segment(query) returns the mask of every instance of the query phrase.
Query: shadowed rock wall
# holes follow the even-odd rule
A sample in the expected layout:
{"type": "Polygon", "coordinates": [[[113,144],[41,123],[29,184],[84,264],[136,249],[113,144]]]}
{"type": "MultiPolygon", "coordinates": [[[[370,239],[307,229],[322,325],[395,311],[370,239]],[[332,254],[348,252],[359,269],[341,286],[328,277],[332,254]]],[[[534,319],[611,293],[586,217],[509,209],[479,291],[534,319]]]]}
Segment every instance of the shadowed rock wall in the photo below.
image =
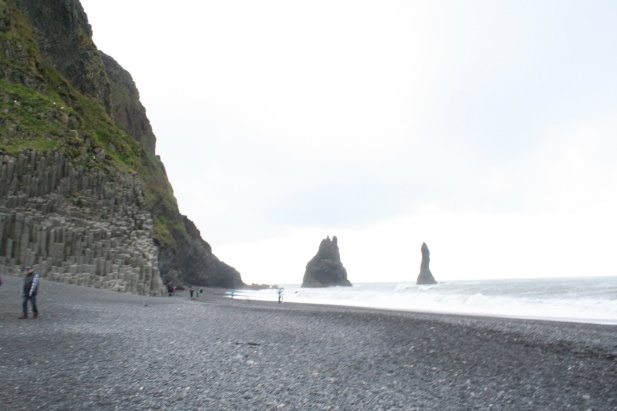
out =
{"type": "Polygon", "coordinates": [[[155,153],[156,138],[153,132],[149,121],[146,115],[146,111],[140,101],[138,90],[129,72],[123,68],[111,57],[101,52],[99,52],[108,77],[111,90],[112,101],[111,114],[114,120],[121,128],[138,141],[143,148],[148,152],[155,153]]]}
{"type": "Polygon", "coordinates": [[[111,92],[104,66],[92,41],[92,30],[82,6],[78,0],[14,0],[17,6],[28,18],[29,22],[33,25],[37,33],[38,46],[46,63],[54,67],[82,93],[95,98],[101,102],[108,113],[111,109],[111,92]]]}

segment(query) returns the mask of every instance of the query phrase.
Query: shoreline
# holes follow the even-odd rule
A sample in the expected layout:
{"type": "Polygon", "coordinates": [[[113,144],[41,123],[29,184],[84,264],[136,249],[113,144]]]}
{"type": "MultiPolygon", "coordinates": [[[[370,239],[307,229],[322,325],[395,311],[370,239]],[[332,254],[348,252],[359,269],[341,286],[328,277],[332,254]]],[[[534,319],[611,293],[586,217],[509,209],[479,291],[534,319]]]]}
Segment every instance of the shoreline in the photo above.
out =
{"type": "MultiPolygon", "coordinates": [[[[387,313],[416,314],[423,314],[439,316],[448,316],[495,319],[510,320],[533,321],[566,324],[582,324],[608,326],[617,326],[617,321],[587,320],[563,317],[561,318],[552,317],[524,316],[489,314],[475,313],[465,313],[445,311],[431,310],[401,309],[374,307],[359,305],[354,305],[301,302],[284,302],[284,304],[305,305],[319,307],[329,307],[354,308],[387,313]]],[[[255,300],[249,299],[235,298],[236,301],[249,301],[259,303],[268,303],[275,304],[277,301],[255,300]]],[[[229,297],[220,297],[224,299],[229,297]]]]}
{"type": "MultiPolygon", "coordinates": [[[[491,290],[486,295],[484,290],[478,289],[476,293],[460,293],[458,289],[453,295],[451,289],[440,290],[437,285],[419,292],[425,286],[405,285],[402,290],[411,292],[400,293],[402,283],[369,283],[353,289],[342,287],[320,288],[302,288],[297,285],[284,285],[284,302],[289,303],[312,304],[321,304],[330,306],[357,307],[380,310],[425,313],[487,317],[589,324],[617,325],[617,311],[613,317],[608,312],[595,309],[588,313],[587,309],[599,305],[599,301],[590,301],[588,306],[581,304],[574,305],[581,311],[572,308],[571,304],[578,300],[570,297],[571,301],[555,296],[542,297],[535,301],[526,296],[490,294],[491,290]],[[481,297],[480,304],[473,301],[469,303],[464,299],[481,297]],[[441,298],[459,297],[456,301],[441,300],[441,298]],[[566,312],[559,312],[558,308],[564,308],[566,312]],[[497,305],[501,302],[507,309],[497,305]],[[587,314],[578,314],[583,311],[587,314]]],[[[252,290],[237,290],[236,298],[257,301],[273,301],[277,298],[273,290],[252,290]]],[[[617,310],[617,300],[608,300],[612,311],[617,310]]],[[[479,282],[473,281],[474,287],[479,282]]],[[[608,277],[616,280],[617,277],[608,277]]]]}
{"type": "MultiPolygon", "coordinates": [[[[570,323],[596,325],[617,326],[617,319],[613,321],[594,319],[582,319],[563,317],[552,317],[526,316],[491,314],[458,312],[450,311],[428,310],[413,309],[391,308],[373,307],[365,305],[356,305],[329,303],[292,302],[284,302],[284,304],[293,304],[331,307],[354,308],[388,312],[411,313],[450,316],[474,317],[485,318],[491,318],[509,320],[522,320],[539,321],[554,322],[566,324],[570,323]]],[[[263,300],[246,298],[233,298],[238,301],[246,301],[270,303],[276,303],[276,301],[263,300]]],[[[224,296],[221,298],[230,298],[224,296]]]]}

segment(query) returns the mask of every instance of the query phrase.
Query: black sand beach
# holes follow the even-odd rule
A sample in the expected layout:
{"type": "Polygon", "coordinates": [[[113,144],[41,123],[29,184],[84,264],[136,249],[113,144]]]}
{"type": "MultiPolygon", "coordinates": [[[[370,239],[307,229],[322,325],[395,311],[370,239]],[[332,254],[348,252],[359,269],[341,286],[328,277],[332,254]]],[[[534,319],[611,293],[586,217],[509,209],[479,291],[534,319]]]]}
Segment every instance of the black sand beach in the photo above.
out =
{"type": "Polygon", "coordinates": [[[617,327],[610,326],[407,313],[350,308],[227,300],[211,290],[196,303],[183,296],[151,298],[42,281],[39,297],[40,319],[17,320],[20,313],[20,278],[6,277],[0,291],[0,410],[115,410],[169,409],[178,410],[323,410],[503,409],[520,410],[617,410],[617,327]]]}

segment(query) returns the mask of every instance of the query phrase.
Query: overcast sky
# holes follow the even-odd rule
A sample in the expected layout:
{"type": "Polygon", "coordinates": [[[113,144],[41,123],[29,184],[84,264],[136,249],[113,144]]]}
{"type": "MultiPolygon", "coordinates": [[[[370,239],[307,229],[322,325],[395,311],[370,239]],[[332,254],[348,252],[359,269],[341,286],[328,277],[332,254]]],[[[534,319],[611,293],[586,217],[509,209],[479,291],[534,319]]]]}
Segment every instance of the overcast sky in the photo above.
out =
{"type": "Polygon", "coordinates": [[[421,242],[426,241],[431,251],[431,268],[437,280],[563,276],[617,275],[617,1],[451,1],[331,0],[325,1],[81,0],[92,24],[95,44],[133,74],[157,138],[157,150],[165,164],[181,210],[195,222],[217,256],[240,271],[245,282],[299,283],[322,238],[337,234],[342,259],[351,282],[414,281],[419,271],[421,242]]]}

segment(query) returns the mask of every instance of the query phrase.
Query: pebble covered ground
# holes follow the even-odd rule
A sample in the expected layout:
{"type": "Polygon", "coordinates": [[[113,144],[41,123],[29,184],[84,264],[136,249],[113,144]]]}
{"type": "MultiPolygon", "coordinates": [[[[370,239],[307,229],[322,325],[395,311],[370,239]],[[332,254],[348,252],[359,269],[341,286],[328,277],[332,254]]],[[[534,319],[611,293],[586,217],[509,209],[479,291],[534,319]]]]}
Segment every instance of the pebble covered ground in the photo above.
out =
{"type": "Polygon", "coordinates": [[[42,280],[38,302],[41,315],[38,319],[19,320],[21,278],[6,276],[0,290],[0,410],[450,410],[469,409],[530,410],[617,410],[617,326],[610,326],[395,312],[351,308],[229,300],[210,289],[196,302],[184,296],[152,298],[82,287],[42,280]]]}

